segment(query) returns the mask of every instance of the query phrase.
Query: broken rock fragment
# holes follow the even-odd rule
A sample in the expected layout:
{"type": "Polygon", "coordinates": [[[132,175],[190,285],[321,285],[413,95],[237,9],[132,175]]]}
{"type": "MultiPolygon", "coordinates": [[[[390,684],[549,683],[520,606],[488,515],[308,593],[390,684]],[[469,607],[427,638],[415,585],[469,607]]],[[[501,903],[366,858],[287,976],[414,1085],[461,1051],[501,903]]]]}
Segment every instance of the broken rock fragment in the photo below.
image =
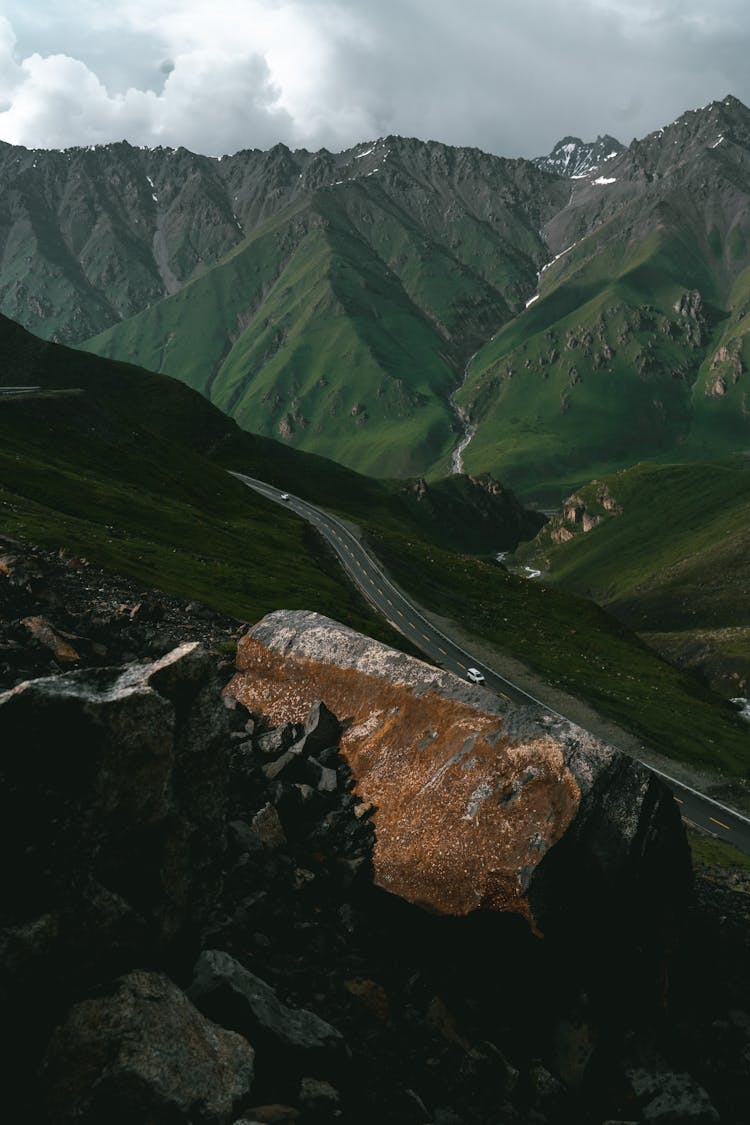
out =
{"type": "Polygon", "coordinates": [[[118,980],[108,992],[76,1004],[53,1036],[45,1061],[44,1074],[50,1120],[97,1125],[105,1121],[147,1121],[152,1125],[171,1125],[176,1121],[189,1121],[199,1125],[226,1125],[249,1096],[254,1077],[254,1050],[244,1037],[221,1028],[207,1020],[165,975],[136,969],[118,980]]]}

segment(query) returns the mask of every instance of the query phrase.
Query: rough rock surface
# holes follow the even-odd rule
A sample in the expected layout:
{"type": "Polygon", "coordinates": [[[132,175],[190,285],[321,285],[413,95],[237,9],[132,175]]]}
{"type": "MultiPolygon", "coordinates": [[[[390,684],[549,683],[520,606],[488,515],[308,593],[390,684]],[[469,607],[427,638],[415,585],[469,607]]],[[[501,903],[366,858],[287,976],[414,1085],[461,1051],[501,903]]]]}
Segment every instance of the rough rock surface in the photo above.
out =
{"type": "MultiPolygon", "coordinates": [[[[51,941],[57,946],[63,971],[73,971],[100,952],[107,959],[121,944],[146,950],[166,948],[180,938],[187,926],[197,926],[208,909],[224,834],[222,814],[225,801],[227,713],[216,708],[210,658],[194,644],[185,644],[156,662],[115,669],[87,669],[23,683],[0,696],[0,839],[7,864],[2,881],[6,909],[15,903],[31,917],[45,909],[51,941]]],[[[34,956],[30,948],[28,969],[32,971],[34,956]]]]}
{"type": "Polygon", "coordinates": [[[314,1013],[302,1008],[292,1008],[282,1003],[273,988],[246,969],[227,953],[216,950],[204,950],[196,964],[188,995],[200,1010],[216,1021],[241,1033],[261,1050],[268,1043],[271,1050],[284,1051],[287,1067],[292,1056],[305,1056],[304,1066],[315,1068],[315,1056],[338,1054],[343,1050],[343,1039],[340,1032],[314,1013]]]}
{"type": "Polygon", "coordinates": [[[481,907],[519,913],[538,929],[566,911],[562,885],[580,898],[582,884],[587,895],[643,868],[642,853],[647,847],[654,878],[677,861],[687,879],[687,852],[672,797],[647,770],[570,723],[534,707],[522,708],[314,613],[281,610],[264,618],[239,642],[238,675],[227,689],[253,711],[261,711],[277,723],[301,721],[314,701],[323,697],[343,720],[342,749],[355,778],[358,797],[375,808],[375,880],[389,891],[441,913],[464,914],[481,907]]]}
{"type": "Polygon", "coordinates": [[[27,680],[67,670],[72,666],[109,667],[126,661],[156,659],[185,642],[197,641],[210,650],[230,651],[243,628],[239,622],[197,603],[141,587],[129,579],[94,568],[84,559],[63,550],[53,552],[6,535],[0,530],[0,691],[27,680]]]}
{"type": "Polygon", "coordinates": [[[137,1121],[155,1125],[171,1125],[176,1121],[188,1120],[196,1125],[225,1125],[250,1094],[254,1072],[254,1051],[243,1037],[209,1022],[164,974],[136,970],[117,981],[110,993],[85,1000],[73,1007],[64,1024],[54,1034],[46,1057],[44,1077],[51,1118],[60,1122],[74,1121],[94,1125],[107,1121],[137,1121]]]}
{"type": "MultiPolygon", "coordinates": [[[[614,816],[595,807],[618,789],[623,805],[613,818],[626,837],[628,789],[604,770],[580,801],[588,806],[535,870],[528,895],[545,923],[542,941],[518,914],[478,910],[460,917],[427,912],[372,884],[373,809],[356,798],[349,766],[330,739],[352,712],[328,713],[318,703],[278,727],[261,707],[251,713],[221,688],[229,674],[220,652],[165,661],[160,682],[141,668],[100,668],[126,653],[153,657],[187,635],[221,646],[236,625],[207,611],[16,543],[12,563],[0,564],[0,685],[59,667],[20,620],[42,615],[60,632],[74,634],[82,668],[32,690],[67,702],[55,727],[5,726],[0,759],[21,786],[26,813],[15,812],[17,835],[5,824],[0,927],[0,1031],[4,1045],[3,1106],[14,1120],[46,1125],[91,1114],[95,1089],[80,1055],[74,1070],[83,1081],[74,1097],[72,1055],[72,1011],[106,1011],[134,973],[187,989],[200,951],[219,951],[268,985],[286,1011],[307,1011],[341,1034],[345,1048],[310,1057],[258,1032],[250,1098],[227,1110],[221,1125],[257,1122],[362,1125],[564,1125],[673,1119],[688,1104],[692,1117],[745,1125],[750,1094],[750,878],[710,859],[697,871],[697,900],[666,927],[662,907],[681,886],[680,857],[649,886],[653,842],[640,837],[635,846],[601,830],[614,816]],[[132,816],[164,805],[169,746],[140,775],[145,791],[133,793],[134,731],[110,722],[107,753],[87,755],[80,719],[91,687],[141,682],[129,709],[153,692],[174,709],[175,764],[196,764],[173,774],[169,816],[149,829],[132,816]],[[161,923],[176,917],[173,883],[160,881],[171,855],[175,884],[196,891],[178,940],[164,943],[161,923]],[[213,730],[218,780],[192,740],[202,732],[208,754],[213,730]],[[299,751],[273,780],[263,770],[294,746],[299,751]],[[182,830],[190,833],[191,870],[183,866],[182,830]],[[123,796],[121,811],[101,802],[107,792],[123,796]],[[82,760],[92,768],[85,786],[75,784],[82,760]],[[128,855],[114,845],[130,837],[141,845],[128,855]],[[564,882],[575,857],[581,879],[564,882]],[[122,866],[101,865],[105,854],[119,855],[122,866]],[[533,887],[560,890],[540,902],[533,887]],[[5,564],[21,585],[4,584],[5,564]],[[596,873],[609,871],[610,895],[596,873]],[[587,841],[576,836],[576,825],[589,827],[587,841]],[[602,916],[613,922],[603,936],[602,916]]],[[[185,1102],[197,1039],[171,1035],[158,1061],[151,1092],[168,1087],[170,1073],[189,1071],[168,1119],[174,1125],[197,1125],[202,1110],[185,1102]]],[[[107,1038],[145,1061],[144,1044],[159,1042],[153,1005],[132,1002],[129,1039],[107,1038]]],[[[119,1086],[118,1105],[97,1120],[149,1125],[142,1086],[119,1086]]],[[[143,707],[143,747],[154,749],[148,707],[143,707]]],[[[481,696],[461,683],[453,684],[464,704],[481,696]]],[[[86,1032],[93,1057],[99,1048],[94,1023],[86,1032]]],[[[247,1049],[238,1053],[238,1072],[246,1072],[247,1049]]],[[[30,689],[11,695],[15,709],[30,689]]]]}

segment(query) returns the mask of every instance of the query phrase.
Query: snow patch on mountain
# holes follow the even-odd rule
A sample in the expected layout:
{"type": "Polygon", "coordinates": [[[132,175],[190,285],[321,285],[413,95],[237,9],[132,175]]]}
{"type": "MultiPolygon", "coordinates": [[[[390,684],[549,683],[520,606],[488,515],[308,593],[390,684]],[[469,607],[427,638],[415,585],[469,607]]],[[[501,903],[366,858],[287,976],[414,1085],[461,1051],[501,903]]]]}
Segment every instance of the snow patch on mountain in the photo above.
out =
{"type": "Polygon", "coordinates": [[[547,171],[572,179],[584,178],[598,169],[599,165],[619,155],[626,148],[619,141],[608,135],[604,135],[591,142],[584,142],[578,137],[566,137],[557,143],[548,156],[535,158],[533,163],[547,171]]]}

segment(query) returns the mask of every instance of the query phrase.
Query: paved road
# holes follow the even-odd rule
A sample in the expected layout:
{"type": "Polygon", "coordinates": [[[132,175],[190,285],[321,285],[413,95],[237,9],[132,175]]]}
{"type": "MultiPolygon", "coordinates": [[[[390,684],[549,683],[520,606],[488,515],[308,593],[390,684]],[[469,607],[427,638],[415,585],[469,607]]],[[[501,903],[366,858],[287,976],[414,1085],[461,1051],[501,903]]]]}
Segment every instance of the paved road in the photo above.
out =
{"type": "MultiPolygon", "coordinates": [[[[490,667],[463,649],[426,619],[403,592],[392,581],[352,532],[336,517],[293,495],[286,501],[282,500],[283,491],[239,472],[231,474],[268,499],[282,504],[315,526],[333,547],[348,574],[375,608],[398,630],[435,663],[465,678],[468,667],[477,668],[485,675],[487,687],[509,700],[523,704],[533,703],[554,714],[559,713],[503,677],[490,667]]],[[[685,820],[750,854],[750,819],[711,799],[646,763],[669,786],[685,820]]]]}

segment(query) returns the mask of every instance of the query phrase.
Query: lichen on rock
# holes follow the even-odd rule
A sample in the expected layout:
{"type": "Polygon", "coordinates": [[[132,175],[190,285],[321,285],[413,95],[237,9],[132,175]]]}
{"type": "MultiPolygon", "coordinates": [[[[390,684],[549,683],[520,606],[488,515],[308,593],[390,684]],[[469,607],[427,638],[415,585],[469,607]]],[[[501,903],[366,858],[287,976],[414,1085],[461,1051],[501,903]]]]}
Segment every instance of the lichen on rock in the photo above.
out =
{"type": "Polygon", "coordinates": [[[669,795],[647,770],[574,725],[537,707],[520,707],[314,613],[281,610],[264,618],[239,642],[237,675],[228,689],[250,709],[267,715],[274,723],[301,721],[314,701],[322,698],[343,721],[342,748],[362,801],[373,806],[376,837],[373,859],[376,882],[391,892],[438,913],[464,915],[481,908],[519,914],[538,932],[561,911],[548,884],[544,859],[566,839],[570,865],[581,862],[579,852],[598,856],[603,879],[627,869],[647,823],[655,838],[680,832],[669,795]]]}

